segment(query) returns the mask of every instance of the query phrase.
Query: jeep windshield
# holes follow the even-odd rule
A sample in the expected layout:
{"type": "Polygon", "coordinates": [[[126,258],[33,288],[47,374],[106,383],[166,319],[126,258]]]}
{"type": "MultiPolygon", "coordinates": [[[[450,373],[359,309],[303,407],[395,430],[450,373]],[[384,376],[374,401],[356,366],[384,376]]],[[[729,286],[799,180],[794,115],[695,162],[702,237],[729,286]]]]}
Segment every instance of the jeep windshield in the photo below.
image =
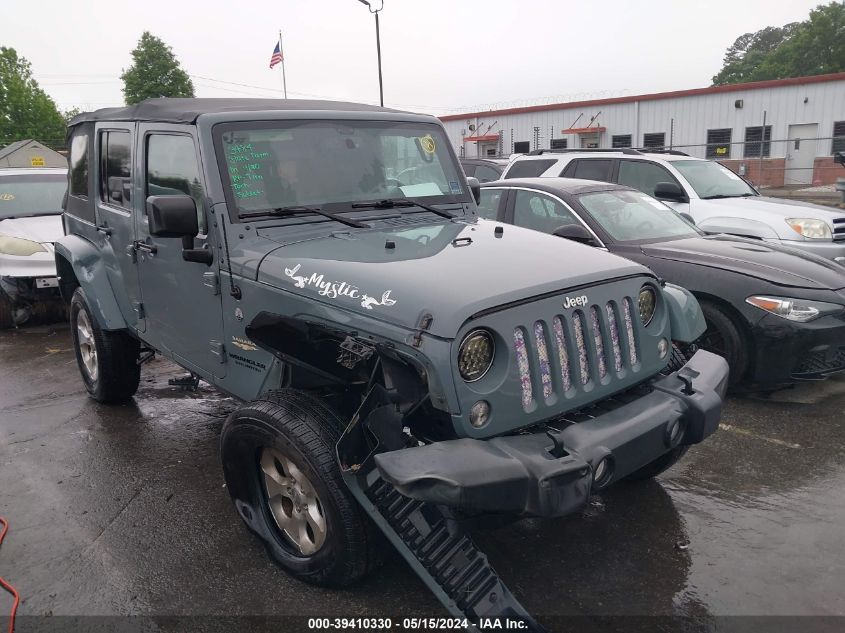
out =
{"type": "Polygon", "coordinates": [[[688,237],[699,237],[701,233],[672,209],[655,199],[638,191],[622,190],[607,190],[598,192],[581,194],[577,199],[581,205],[615,242],[643,242],[672,240],[688,237]]]}
{"type": "Polygon", "coordinates": [[[729,169],[718,163],[710,161],[694,160],[690,161],[683,160],[679,161],[672,161],[671,165],[677,169],[687,180],[700,198],[705,199],[712,199],[755,196],[759,195],[745,181],[729,169]]]}
{"type": "Polygon", "coordinates": [[[264,212],[270,215],[315,212],[329,207],[333,214],[367,208],[375,211],[382,209],[419,211],[421,207],[408,201],[425,205],[471,202],[462,174],[449,149],[447,137],[437,125],[410,122],[309,120],[223,124],[215,127],[215,140],[227,201],[240,217],[256,217],[264,212]]]}
{"type": "Polygon", "coordinates": [[[0,175],[0,219],[6,219],[14,217],[28,217],[44,215],[57,215],[62,213],[62,199],[67,186],[67,176],[60,173],[50,174],[38,173],[13,175],[0,175]]]}

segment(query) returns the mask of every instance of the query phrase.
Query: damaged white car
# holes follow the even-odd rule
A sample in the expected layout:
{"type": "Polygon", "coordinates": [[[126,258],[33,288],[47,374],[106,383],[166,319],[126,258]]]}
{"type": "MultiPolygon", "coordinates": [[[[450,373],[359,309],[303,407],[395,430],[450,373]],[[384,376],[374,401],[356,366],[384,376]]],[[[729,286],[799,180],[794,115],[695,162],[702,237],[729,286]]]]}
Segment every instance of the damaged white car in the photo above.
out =
{"type": "Polygon", "coordinates": [[[61,217],[63,197],[67,186],[67,170],[56,168],[22,168],[18,169],[0,169],[0,329],[17,326],[32,320],[52,320],[66,318],[59,295],[53,243],[64,234],[61,217]]]}

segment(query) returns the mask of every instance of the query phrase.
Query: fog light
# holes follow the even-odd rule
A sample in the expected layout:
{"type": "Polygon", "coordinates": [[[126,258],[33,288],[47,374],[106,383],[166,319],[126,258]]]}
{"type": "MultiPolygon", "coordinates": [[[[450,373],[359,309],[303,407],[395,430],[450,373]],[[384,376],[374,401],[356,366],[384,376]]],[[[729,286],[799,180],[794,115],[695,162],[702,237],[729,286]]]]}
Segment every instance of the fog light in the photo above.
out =
{"type": "Polygon", "coordinates": [[[471,407],[470,414],[470,422],[474,427],[479,428],[483,426],[488,421],[490,413],[490,406],[488,402],[483,400],[479,400],[471,407]]]}
{"type": "Polygon", "coordinates": [[[658,341],[657,347],[659,356],[661,359],[666,358],[669,350],[669,345],[668,341],[664,338],[663,338],[658,341]]]}
{"type": "Polygon", "coordinates": [[[666,442],[669,447],[673,448],[678,445],[683,437],[685,425],[683,419],[680,418],[669,423],[666,430],[666,442]]]}
{"type": "Polygon", "coordinates": [[[600,488],[608,482],[612,475],[612,460],[610,456],[606,456],[599,461],[593,470],[593,488],[600,488]]]}

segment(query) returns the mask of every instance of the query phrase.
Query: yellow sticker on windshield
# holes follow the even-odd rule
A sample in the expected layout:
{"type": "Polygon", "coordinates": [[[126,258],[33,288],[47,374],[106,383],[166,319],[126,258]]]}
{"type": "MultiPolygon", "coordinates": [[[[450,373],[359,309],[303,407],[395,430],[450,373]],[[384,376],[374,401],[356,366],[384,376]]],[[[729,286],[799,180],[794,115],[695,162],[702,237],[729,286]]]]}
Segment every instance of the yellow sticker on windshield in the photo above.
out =
{"type": "Polygon", "coordinates": [[[431,154],[435,152],[435,142],[431,135],[429,134],[420,138],[420,144],[424,152],[431,154]]]}
{"type": "Polygon", "coordinates": [[[3,193],[1,194],[0,195],[0,201],[10,201],[15,199],[14,195],[10,193],[3,193]]]}

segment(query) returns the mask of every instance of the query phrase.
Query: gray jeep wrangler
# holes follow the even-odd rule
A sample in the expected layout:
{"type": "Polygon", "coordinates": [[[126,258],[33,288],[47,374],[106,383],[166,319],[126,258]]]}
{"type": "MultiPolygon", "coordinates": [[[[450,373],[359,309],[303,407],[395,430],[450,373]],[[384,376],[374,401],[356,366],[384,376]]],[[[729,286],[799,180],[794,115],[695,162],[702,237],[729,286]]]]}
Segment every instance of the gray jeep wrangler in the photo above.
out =
{"type": "Polygon", "coordinates": [[[61,291],[70,303],[71,329],[83,382],[94,399],[111,404],[133,397],[143,361],[156,352],[244,403],[223,426],[220,448],[225,480],[237,512],[279,565],[299,579],[335,587],[355,582],[374,566],[382,531],[453,615],[472,623],[492,615],[520,618],[532,630],[542,630],[512,596],[465,532],[467,522],[492,515],[551,517],[574,512],[595,492],[621,479],[651,478],[717,429],[729,369],[722,358],[699,350],[688,362],[674,354],[672,341],[693,342],[704,330],[704,321],[695,299],[638,264],[580,244],[478,218],[478,182],[464,176],[437,118],[349,103],[226,99],[155,99],[130,107],[82,114],[71,120],[69,188],[63,219],[66,234],[55,246],[61,291]]]}

